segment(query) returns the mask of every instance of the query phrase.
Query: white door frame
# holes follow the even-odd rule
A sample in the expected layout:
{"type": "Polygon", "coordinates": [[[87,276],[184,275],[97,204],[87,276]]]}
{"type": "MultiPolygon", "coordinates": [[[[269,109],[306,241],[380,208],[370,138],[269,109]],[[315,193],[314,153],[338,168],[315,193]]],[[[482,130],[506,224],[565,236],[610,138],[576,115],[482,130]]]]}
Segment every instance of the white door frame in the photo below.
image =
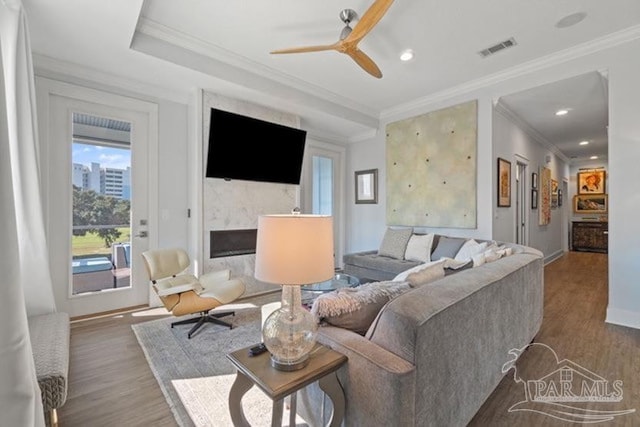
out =
{"type": "Polygon", "coordinates": [[[120,309],[149,303],[150,297],[148,279],[139,252],[147,247],[158,247],[158,109],[157,104],[36,76],[40,143],[41,181],[43,185],[43,202],[52,278],[57,309],[68,313],[73,317],[120,309]],[[72,296],[70,287],[71,275],[70,259],[71,247],[71,147],[72,133],[71,112],[82,112],[103,117],[108,117],[132,123],[132,141],[143,141],[141,154],[132,145],[132,184],[143,182],[147,186],[146,197],[134,196],[137,202],[132,201],[131,233],[132,237],[132,287],[72,296]],[[148,238],[137,238],[133,236],[143,230],[148,232],[148,238]],[[139,227],[141,218],[148,220],[145,227],[139,227]]]}

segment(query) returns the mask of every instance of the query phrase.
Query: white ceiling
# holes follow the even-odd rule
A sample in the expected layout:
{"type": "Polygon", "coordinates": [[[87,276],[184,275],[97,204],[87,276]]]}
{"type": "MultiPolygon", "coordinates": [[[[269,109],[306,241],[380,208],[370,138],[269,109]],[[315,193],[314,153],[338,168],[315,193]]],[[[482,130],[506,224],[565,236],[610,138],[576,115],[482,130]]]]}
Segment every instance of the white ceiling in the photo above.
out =
{"type": "MultiPolygon", "coordinates": [[[[384,77],[378,80],[366,73],[348,57],[334,51],[271,56],[270,50],[336,42],[343,25],[338,15],[343,8],[352,8],[361,16],[373,0],[276,1],[254,0],[108,0],[23,0],[28,14],[36,66],[51,69],[70,63],[93,71],[93,78],[106,75],[139,81],[142,87],[153,85],[172,93],[185,93],[196,88],[209,89],[221,94],[249,100],[300,115],[304,127],[313,134],[335,140],[350,141],[360,139],[375,132],[381,117],[450,88],[490,76],[624,30],[636,31],[640,21],[640,0],[448,0],[395,1],[378,25],[358,44],[380,67],[384,77]],[[511,37],[516,40],[517,46],[485,58],[478,55],[479,51],[511,37]],[[586,12],[587,19],[569,28],[555,28],[561,18],[576,12],[586,12]],[[415,60],[405,63],[398,56],[406,47],[415,51],[415,60]]],[[[603,134],[586,132],[587,126],[597,121],[591,119],[606,110],[606,90],[595,82],[597,75],[571,81],[503,98],[502,102],[553,144],[583,138],[601,142],[603,134]],[[559,131],[556,122],[543,120],[555,104],[582,106],[573,111],[572,119],[582,131],[559,131]],[[593,90],[605,95],[598,103],[580,96],[593,90]],[[588,110],[587,118],[578,115],[588,110]],[[551,100],[550,95],[562,96],[551,100]]],[[[580,153],[567,152],[567,158],[580,153]]]]}

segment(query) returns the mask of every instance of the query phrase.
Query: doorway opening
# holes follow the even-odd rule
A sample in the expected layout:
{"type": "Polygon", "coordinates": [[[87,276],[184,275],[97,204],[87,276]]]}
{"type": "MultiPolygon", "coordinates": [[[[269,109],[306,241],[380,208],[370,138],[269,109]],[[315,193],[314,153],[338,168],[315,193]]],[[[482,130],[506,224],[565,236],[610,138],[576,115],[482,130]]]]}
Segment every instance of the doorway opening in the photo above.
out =
{"type": "Polygon", "coordinates": [[[516,164],[516,195],[515,199],[516,203],[516,228],[515,232],[516,236],[516,243],[523,245],[528,245],[528,235],[527,231],[528,227],[527,204],[528,197],[526,177],[527,177],[527,164],[518,161],[516,164]]]}

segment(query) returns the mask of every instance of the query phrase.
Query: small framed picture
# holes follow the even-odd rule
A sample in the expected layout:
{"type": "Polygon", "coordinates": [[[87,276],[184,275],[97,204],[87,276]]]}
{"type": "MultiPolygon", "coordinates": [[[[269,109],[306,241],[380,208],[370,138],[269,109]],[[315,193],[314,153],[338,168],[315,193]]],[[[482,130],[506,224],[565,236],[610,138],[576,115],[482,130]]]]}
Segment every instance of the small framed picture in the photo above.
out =
{"type": "Polygon", "coordinates": [[[605,170],[592,170],[590,171],[577,172],[577,176],[578,190],[577,194],[581,195],[584,194],[605,194],[605,188],[606,174],[605,170]]]}
{"type": "Polygon", "coordinates": [[[563,194],[562,189],[558,189],[557,195],[558,201],[558,206],[560,206],[560,208],[563,204],[563,194]]]}
{"type": "Polygon", "coordinates": [[[574,212],[579,214],[583,213],[594,214],[594,213],[601,214],[607,213],[608,209],[608,198],[606,194],[602,194],[600,195],[576,195],[574,198],[574,212]]]}
{"type": "Polygon", "coordinates": [[[534,189],[532,189],[531,192],[531,209],[534,210],[538,208],[538,190],[534,189]]]}
{"type": "Polygon", "coordinates": [[[511,207],[511,162],[498,157],[497,162],[497,201],[497,207],[511,207]]]}
{"type": "Polygon", "coordinates": [[[378,169],[371,169],[369,170],[355,171],[355,204],[377,204],[378,182],[378,169]]]}
{"type": "Polygon", "coordinates": [[[537,190],[538,188],[538,174],[535,172],[534,171],[531,175],[531,185],[532,189],[537,190]]]}

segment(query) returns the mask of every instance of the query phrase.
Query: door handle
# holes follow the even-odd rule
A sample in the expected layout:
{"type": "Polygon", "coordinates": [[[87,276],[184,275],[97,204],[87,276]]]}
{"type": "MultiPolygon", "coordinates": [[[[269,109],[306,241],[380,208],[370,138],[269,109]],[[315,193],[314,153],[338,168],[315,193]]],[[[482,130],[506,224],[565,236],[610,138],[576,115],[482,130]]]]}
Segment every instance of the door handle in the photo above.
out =
{"type": "Polygon", "coordinates": [[[148,232],[143,230],[144,231],[141,231],[137,234],[133,236],[136,237],[144,238],[148,237],[148,232]]]}

